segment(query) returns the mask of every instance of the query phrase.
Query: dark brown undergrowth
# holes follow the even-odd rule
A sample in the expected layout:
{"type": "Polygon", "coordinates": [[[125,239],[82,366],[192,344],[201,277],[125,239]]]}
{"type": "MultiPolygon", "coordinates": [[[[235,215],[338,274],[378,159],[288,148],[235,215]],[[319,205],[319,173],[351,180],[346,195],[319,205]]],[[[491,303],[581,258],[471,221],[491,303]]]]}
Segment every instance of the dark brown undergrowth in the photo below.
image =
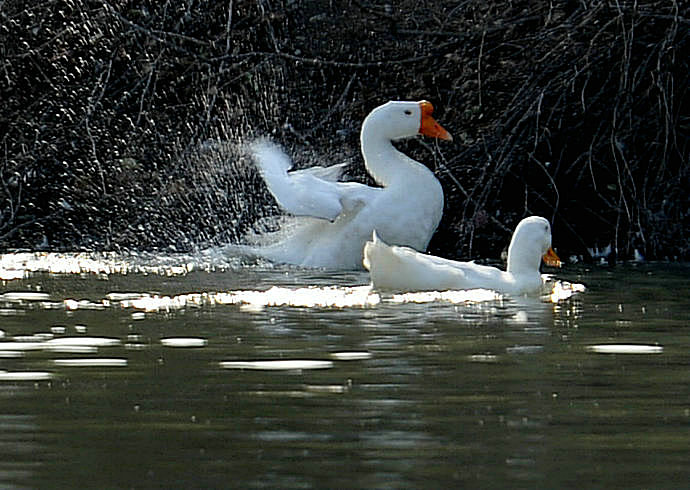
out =
{"type": "Polygon", "coordinates": [[[300,164],[350,162],[353,178],[366,179],[359,154],[358,133],[361,121],[372,108],[390,99],[432,100],[439,120],[456,138],[451,144],[417,140],[405,144],[405,150],[433,167],[445,187],[447,206],[430,251],[451,257],[496,256],[520,217],[537,213],[554,221],[554,242],[562,254],[584,254],[589,246],[612,243],[620,258],[629,258],[636,249],[649,258],[690,258],[689,93],[690,8],[684,1],[608,2],[586,0],[557,2],[407,1],[392,3],[372,1],[175,1],[149,2],[61,0],[40,3],[12,0],[0,4],[0,184],[0,241],[4,248],[187,250],[196,246],[238,240],[260,216],[278,212],[242,151],[241,142],[265,134],[285,145],[300,164]]]}

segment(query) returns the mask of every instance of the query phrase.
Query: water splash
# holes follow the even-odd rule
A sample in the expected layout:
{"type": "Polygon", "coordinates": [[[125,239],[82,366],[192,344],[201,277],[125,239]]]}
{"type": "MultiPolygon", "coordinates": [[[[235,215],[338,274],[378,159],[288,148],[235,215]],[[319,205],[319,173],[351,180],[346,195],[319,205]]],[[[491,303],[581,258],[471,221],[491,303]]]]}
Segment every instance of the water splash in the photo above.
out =
{"type": "Polygon", "coordinates": [[[551,276],[547,276],[545,283],[546,294],[544,294],[543,298],[548,301],[555,304],[561,303],[566,301],[578,293],[583,293],[587,288],[582,284],[569,282],[555,279],[551,276]]]}
{"type": "Polygon", "coordinates": [[[218,252],[207,251],[194,254],[176,254],[166,255],[147,253],[117,253],[113,252],[91,253],[66,253],[32,252],[4,254],[0,255],[0,280],[9,281],[27,278],[36,273],[59,274],[91,274],[100,276],[138,274],[168,276],[182,276],[194,271],[214,272],[256,266],[267,266],[268,264],[243,255],[230,255],[218,252]]]}
{"type": "Polygon", "coordinates": [[[208,305],[239,305],[245,311],[261,311],[266,307],[276,307],[283,306],[309,308],[363,308],[386,304],[447,302],[453,304],[470,304],[501,300],[502,296],[492,291],[481,290],[427,292],[398,294],[390,296],[383,296],[368,286],[341,287],[331,286],[322,287],[316,286],[297,288],[274,286],[267,290],[242,290],[219,292],[191,293],[173,296],[143,294],[138,297],[128,296],[120,301],[121,307],[150,312],[168,312],[191,307],[200,307],[208,305]]]}
{"type": "MultiPolygon", "coordinates": [[[[0,300],[7,307],[33,303],[47,309],[94,310],[116,307],[135,310],[134,314],[153,312],[166,312],[192,308],[219,305],[237,305],[245,311],[260,311],[267,307],[281,306],[311,308],[365,308],[385,304],[425,303],[440,302],[455,304],[483,303],[503,300],[504,296],[489,290],[430,291],[395,294],[381,294],[368,286],[311,285],[296,287],[274,285],[267,289],[239,289],[223,291],[203,291],[174,295],[161,295],[152,293],[112,291],[99,300],[54,299],[43,291],[16,291],[0,294],[0,300]]],[[[29,253],[7,254],[0,256],[0,279],[7,281],[21,280],[36,274],[79,275],[90,274],[102,277],[133,274],[143,275],[184,276],[193,272],[223,272],[240,270],[269,268],[279,272],[272,264],[241,256],[206,250],[196,254],[156,255],[152,254],[82,253],[73,254],[57,253],[29,253]]],[[[558,280],[551,276],[545,276],[545,290],[541,300],[559,305],[585,290],[584,285],[558,280]]],[[[312,282],[315,272],[296,269],[285,269],[286,273],[292,271],[296,281],[312,282]]],[[[317,274],[320,282],[343,283],[343,278],[334,273],[323,271],[317,274]]]]}

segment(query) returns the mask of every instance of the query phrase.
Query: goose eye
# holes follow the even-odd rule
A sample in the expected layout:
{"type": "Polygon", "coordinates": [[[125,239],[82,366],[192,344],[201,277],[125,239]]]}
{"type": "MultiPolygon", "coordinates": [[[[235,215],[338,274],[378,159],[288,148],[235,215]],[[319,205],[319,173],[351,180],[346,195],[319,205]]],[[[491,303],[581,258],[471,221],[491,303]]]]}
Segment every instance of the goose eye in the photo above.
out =
{"type": "Polygon", "coordinates": [[[409,116],[412,115],[412,111],[410,110],[405,110],[404,113],[409,116]]]}

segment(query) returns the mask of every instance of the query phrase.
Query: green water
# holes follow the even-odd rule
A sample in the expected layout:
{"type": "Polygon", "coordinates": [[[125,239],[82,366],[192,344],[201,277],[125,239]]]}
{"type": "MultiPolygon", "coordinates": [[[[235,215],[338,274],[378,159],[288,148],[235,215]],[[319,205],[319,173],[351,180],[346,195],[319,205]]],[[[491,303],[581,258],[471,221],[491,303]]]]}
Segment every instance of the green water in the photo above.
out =
{"type": "Polygon", "coordinates": [[[611,268],[571,266],[558,272],[558,278],[587,285],[587,290],[555,304],[544,300],[510,299],[472,302],[432,300],[394,301],[387,296],[365,305],[275,306],[213,302],[213,293],[253,291],[266,301],[269,288],[278,285],[289,291],[311,285],[315,296],[360,294],[367,275],[244,267],[166,275],[139,272],[126,274],[53,274],[38,272],[2,283],[1,293],[45,293],[0,295],[0,328],[4,333],[0,379],[0,486],[4,488],[277,488],[682,488],[690,482],[690,328],[689,267],[685,265],[642,265],[611,268]],[[307,364],[284,370],[230,369],[225,362],[324,360],[318,370],[307,364]],[[77,337],[109,338],[115,346],[64,349],[47,349],[47,341],[77,337]],[[126,302],[128,298],[192,298],[192,293],[207,293],[200,300],[144,310],[126,302]],[[161,339],[193,338],[198,347],[167,347],[161,339]],[[613,346],[620,353],[597,353],[600,345],[613,346]],[[627,353],[626,344],[634,344],[644,353],[627,353]]]}

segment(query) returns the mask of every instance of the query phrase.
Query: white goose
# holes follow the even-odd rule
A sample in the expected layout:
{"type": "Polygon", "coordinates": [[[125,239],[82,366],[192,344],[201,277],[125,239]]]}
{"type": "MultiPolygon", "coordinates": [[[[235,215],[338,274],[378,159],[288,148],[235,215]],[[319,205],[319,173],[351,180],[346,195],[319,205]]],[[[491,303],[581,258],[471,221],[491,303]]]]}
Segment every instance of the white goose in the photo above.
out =
{"type": "Polygon", "coordinates": [[[294,264],[307,267],[319,267],[339,269],[362,269],[363,244],[371,237],[374,229],[385,240],[424,251],[442,216],[444,199],[442,187],[432,172],[422,164],[401,153],[393,146],[392,141],[420,134],[452,141],[451,135],[432,118],[433,106],[428,102],[392,101],[376,108],[366,117],[361,130],[361,147],[366,169],[380,187],[372,187],[353,182],[338,182],[344,166],[314,167],[291,172],[292,162],[280,148],[264,140],[256,142],[251,147],[252,154],[269,190],[283,210],[291,215],[278,232],[259,236],[260,241],[250,248],[250,252],[276,262],[294,264]]]}
{"type": "Polygon", "coordinates": [[[390,246],[380,240],[374,231],[373,240],[367,242],[364,249],[364,266],[369,270],[372,283],[375,288],[380,290],[415,291],[474,289],[478,288],[495,290],[500,293],[518,295],[540,293],[543,282],[539,269],[541,260],[552,266],[560,266],[560,261],[551,247],[551,229],[548,221],[542,217],[532,216],[522,220],[515,229],[508,250],[507,270],[503,271],[493,267],[467,262],[454,261],[420,253],[406,247],[390,246]]]}

